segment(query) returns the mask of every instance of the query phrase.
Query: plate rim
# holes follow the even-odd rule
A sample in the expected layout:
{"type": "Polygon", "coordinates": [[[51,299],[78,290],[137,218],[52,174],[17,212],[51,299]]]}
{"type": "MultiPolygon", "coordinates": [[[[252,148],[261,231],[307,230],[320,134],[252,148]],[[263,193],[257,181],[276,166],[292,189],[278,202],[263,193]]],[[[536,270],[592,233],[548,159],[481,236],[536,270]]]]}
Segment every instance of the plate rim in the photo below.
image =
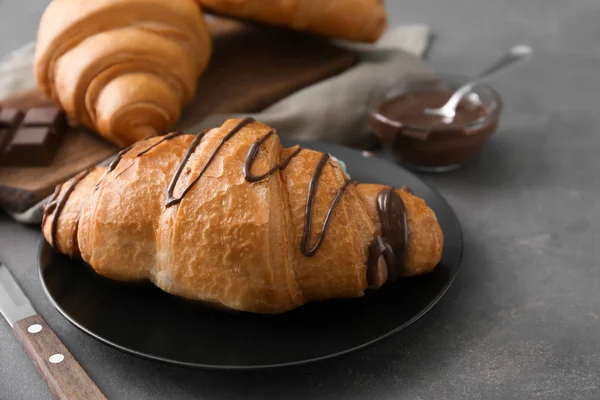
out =
{"type": "MultiPolygon", "coordinates": [[[[354,352],[367,348],[392,336],[409,327],[436,306],[452,285],[460,270],[464,252],[464,244],[462,228],[459,219],[447,199],[434,187],[417,175],[401,166],[382,158],[374,157],[374,159],[400,169],[407,174],[418,180],[436,195],[450,211],[456,224],[461,245],[455,272],[444,286],[429,303],[411,318],[395,328],[382,335],[353,347],[322,356],[296,361],[270,364],[254,365],[218,365],[183,361],[147,354],[115,343],[91,331],[80,324],[67,314],[55,301],[48,290],[43,276],[42,255],[46,247],[50,246],[42,234],[38,251],[38,275],[45,295],[52,305],[64,318],[81,331],[100,342],[123,352],[142,358],[169,364],[192,368],[197,368],[211,370],[256,370],[271,369],[304,365],[336,358],[354,352]]],[[[316,141],[293,140],[298,144],[307,145],[315,143],[354,152],[361,156],[360,150],[336,144],[316,141]]],[[[282,140],[291,140],[290,138],[282,138],[282,140]]],[[[52,247],[47,251],[55,251],[52,247]]]]}

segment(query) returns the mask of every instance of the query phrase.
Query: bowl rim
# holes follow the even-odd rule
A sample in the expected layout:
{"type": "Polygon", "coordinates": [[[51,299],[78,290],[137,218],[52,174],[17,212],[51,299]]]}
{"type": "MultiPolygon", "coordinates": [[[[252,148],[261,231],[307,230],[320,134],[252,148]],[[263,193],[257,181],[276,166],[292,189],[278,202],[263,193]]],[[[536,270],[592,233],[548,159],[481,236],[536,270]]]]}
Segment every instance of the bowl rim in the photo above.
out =
{"type": "MultiPolygon", "coordinates": [[[[434,83],[445,82],[457,82],[459,86],[473,79],[464,75],[449,73],[420,73],[418,74],[409,74],[398,77],[393,77],[386,80],[374,89],[369,97],[369,115],[381,122],[396,128],[402,128],[399,133],[406,136],[427,138],[431,132],[430,127],[425,127],[412,124],[404,124],[400,121],[389,118],[378,111],[377,106],[384,98],[389,98],[393,96],[385,97],[389,92],[403,84],[414,82],[434,83]]],[[[465,133],[468,134],[478,130],[486,126],[496,124],[503,108],[503,103],[500,95],[492,86],[484,82],[476,84],[468,94],[477,94],[482,90],[489,91],[493,100],[491,103],[495,106],[491,107],[487,104],[482,104],[488,112],[480,118],[464,126],[465,133]]],[[[398,91],[394,95],[407,93],[407,91],[398,91]]]]}

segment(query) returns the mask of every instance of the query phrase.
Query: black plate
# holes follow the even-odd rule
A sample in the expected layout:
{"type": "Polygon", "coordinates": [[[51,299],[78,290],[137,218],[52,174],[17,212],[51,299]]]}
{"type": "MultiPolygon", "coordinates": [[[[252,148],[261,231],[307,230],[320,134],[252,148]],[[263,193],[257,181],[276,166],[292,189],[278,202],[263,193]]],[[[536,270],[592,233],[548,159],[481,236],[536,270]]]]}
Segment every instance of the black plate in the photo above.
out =
{"type": "Polygon", "coordinates": [[[358,299],[336,300],[306,305],[282,315],[258,315],[249,313],[220,311],[170,295],[149,284],[122,284],[97,276],[86,264],[56,253],[44,240],[41,246],[39,262],[41,281],[48,298],[67,319],[80,329],[97,339],[121,350],[152,359],[189,366],[230,369],[246,369],[293,365],[330,358],[365,347],[402,330],[426,313],[444,294],[456,275],[462,255],[462,238],[459,224],[453,211],[441,195],[414,175],[397,166],[375,158],[365,158],[357,151],[334,145],[310,142],[305,146],[329,153],[345,162],[352,179],[363,182],[410,186],[436,213],[444,234],[445,244],[441,263],[432,274],[397,281],[358,299]]]}

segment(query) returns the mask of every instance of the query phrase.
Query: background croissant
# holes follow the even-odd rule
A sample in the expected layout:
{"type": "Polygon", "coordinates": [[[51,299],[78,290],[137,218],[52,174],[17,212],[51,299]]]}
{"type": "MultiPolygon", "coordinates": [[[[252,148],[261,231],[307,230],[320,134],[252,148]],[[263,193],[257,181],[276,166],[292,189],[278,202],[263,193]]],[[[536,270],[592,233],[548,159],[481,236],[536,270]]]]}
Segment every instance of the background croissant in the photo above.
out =
{"type": "Polygon", "coordinates": [[[34,74],[43,93],[50,98],[81,123],[97,131],[111,141],[122,146],[169,130],[178,120],[182,109],[194,96],[198,77],[207,65],[211,50],[210,37],[199,7],[194,0],[165,1],[161,0],[54,0],[48,6],[40,22],[34,65],[34,74]]]}
{"type": "Polygon", "coordinates": [[[293,309],[309,301],[362,296],[366,288],[378,288],[388,280],[432,271],[441,257],[443,236],[435,215],[420,198],[405,190],[395,190],[387,186],[352,182],[328,154],[296,147],[282,149],[278,136],[270,127],[250,119],[226,121],[222,126],[196,136],[177,133],[145,140],[125,150],[107,167],[85,171],[58,187],[46,208],[42,227],[45,238],[59,251],[73,257],[80,256],[102,276],[123,281],[149,279],[162,289],[176,295],[220,304],[233,309],[263,313],[278,313],[293,309]]]}
{"type": "Polygon", "coordinates": [[[329,37],[354,41],[373,42],[380,37],[386,26],[387,17],[383,0],[198,0],[203,9],[221,15],[250,20],[276,25],[329,37]]]}

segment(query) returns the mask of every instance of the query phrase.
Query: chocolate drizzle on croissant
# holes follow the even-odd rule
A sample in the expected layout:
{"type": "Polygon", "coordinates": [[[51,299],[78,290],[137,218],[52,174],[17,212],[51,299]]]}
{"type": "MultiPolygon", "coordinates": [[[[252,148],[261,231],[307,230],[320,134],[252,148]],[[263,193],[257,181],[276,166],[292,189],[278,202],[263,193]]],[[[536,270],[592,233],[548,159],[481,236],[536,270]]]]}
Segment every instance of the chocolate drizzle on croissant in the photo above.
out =
{"type": "MultiPolygon", "coordinates": [[[[377,206],[378,214],[382,228],[382,234],[375,237],[369,248],[369,257],[367,263],[367,274],[370,285],[375,284],[376,269],[380,256],[384,257],[387,267],[387,280],[395,280],[400,276],[405,262],[408,242],[408,224],[405,206],[400,196],[394,192],[394,187],[389,187],[381,191],[377,198],[377,206]]],[[[319,235],[314,246],[310,247],[311,228],[314,204],[318,183],[324,167],[330,158],[330,154],[324,153],[321,157],[310,180],[304,220],[304,227],[301,245],[301,251],[304,256],[310,257],[315,255],[325,238],[326,232],[336,207],[349,184],[357,183],[347,179],[339,190],[328,210],[319,235]]],[[[243,172],[246,180],[250,182],[257,182],[267,178],[276,171],[284,169],[288,166],[292,159],[299,154],[303,148],[299,147],[282,162],[277,164],[262,175],[254,175],[251,171],[261,145],[276,132],[271,130],[259,140],[251,145],[244,163],[243,172]]]]}
{"type": "Polygon", "coordinates": [[[361,297],[367,288],[376,288],[398,277],[430,272],[440,260],[443,236],[434,214],[421,199],[404,189],[397,190],[389,186],[352,182],[328,154],[298,147],[283,149],[274,129],[248,118],[228,121],[221,127],[194,136],[177,133],[153,139],[125,151],[108,167],[97,167],[90,176],[80,174],[58,188],[45,210],[42,229],[48,242],[62,253],[81,258],[102,276],[119,280],[150,280],[167,292],[184,297],[221,303],[230,308],[261,313],[278,313],[293,309],[307,302],[335,298],[361,297]],[[95,183],[100,181],[102,190],[94,190],[95,183]]]}
{"type": "Polygon", "coordinates": [[[166,141],[170,140],[183,134],[182,132],[174,132],[164,136],[153,144],[147,148],[137,154],[136,157],[140,157],[145,154],[146,154],[159,145],[166,141]]]}
{"type": "Polygon", "coordinates": [[[123,156],[124,155],[130,151],[133,147],[133,145],[131,145],[127,147],[118,152],[117,155],[113,161],[108,165],[107,169],[107,173],[109,173],[113,171],[117,167],[121,160],[123,156]]]}
{"type": "Polygon", "coordinates": [[[315,197],[317,188],[323,169],[330,157],[328,153],[324,153],[321,158],[317,166],[309,183],[308,196],[305,210],[304,229],[302,237],[301,248],[302,254],[308,257],[313,256],[321,246],[325,237],[326,232],[336,207],[346,189],[351,182],[350,180],[346,180],[345,182],[338,191],[332,203],[327,212],[322,228],[315,245],[310,248],[310,242],[312,220],[315,197]]]}
{"type": "MultiPolygon", "coordinates": [[[[116,169],[125,154],[127,154],[135,145],[131,145],[119,151],[115,157],[110,163],[107,168],[105,176],[116,169]]],[[[163,142],[170,140],[178,136],[184,134],[181,132],[174,132],[164,136],[159,140],[144,150],[138,153],[135,157],[140,157],[153,149],[163,142]]],[[[99,188],[104,178],[104,176],[94,187],[95,190],[99,189],[99,188]]],[[[146,140],[150,139],[150,137],[145,139],[146,140]]]]}
{"type": "Polygon", "coordinates": [[[376,270],[380,257],[383,256],[387,267],[387,281],[395,280],[401,276],[405,265],[406,259],[407,247],[409,240],[409,235],[407,215],[405,205],[401,197],[395,192],[393,186],[380,191],[377,197],[377,209],[381,225],[381,234],[375,237],[369,248],[369,254],[367,262],[367,277],[369,285],[376,284],[376,270]]]}
{"type": "MultiPolygon", "coordinates": [[[[314,246],[310,247],[310,241],[312,220],[314,204],[318,183],[323,170],[330,157],[328,153],[324,153],[318,163],[309,184],[308,196],[305,211],[304,228],[302,237],[301,248],[302,254],[308,257],[314,256],[320,247],[325,237],[326,232],[336,207],[348,185],[354,182],[346,180],[338,192],[327,212],[321,231],[314,246]]],[[[255,175],[251,173],[252,166],[258,154],[260,147],[276,131],[272,130],[250,146],[249,150],[244,163],[243,172],[246,180],[250,182],[257,182],[267,178],[276,171],[285,169],[294,157],[298,155],[303,148],[299,147],[293,152],[282,162],[277,164],[262,175],[255,175]]]]}
{"type": "Polygon", "coordinates": [[[180,162],[172,179],[169,184],[167,189],[165,206],[167,207],[179,203],[183,198],[192,188],[196,184],[206,171],[223,145],[238,133],[242,128],[250,123],[256,121],[252,118],[248,117],[243,119],[223,138],[215,149],[211,154],[199,173],[188,185],[181,193],[179,197],[175,197],[173,193],[185,165],[203,138],[206,132],[201,133],[193,140],[181,161],[180,162]]]}
{"type": "MultiPolygon", "coordinates": [[[[311,226],[314,202],[318,183],[324,167],[330,158],[329,154],[324,153],[316,167],[310,183],[305,213],[304,229],[301,247],[302,254],[308,257],[313,256],[320,247],[324,239],[329,224],[336,208],[345,190],[351,181],[347,180],[339,190],[328,211],[320,233],[314,246],[310,247],[311,226]]],[[[243,127],[255,121],[253,118],[244,118],[225,135],[211,154],[199,173],[186,187],[177,198],[173,193],[185,165],[204,137],[204,133],[198,135],[192,142],[178,166],[167,190],[165,207],[179,203],[204,174],[224,144],[241,131],[243,127]]],[[[266,178],[279,169],[283,169],[290,163],[291,159],[300,153],[301,147],[294,152],[283,162],[274,166],[264,174],[257,176],[251,173],[252,165],[256,158],[260,147],[275,131],[271,130],[250,147],[244,163],[243,172],[246,180],[250,182],[256,182],[266,178]]]]}
{"type": "Polygon", "coordinates": [[[44,208],[42,225],[44,224],[48,216],[54,213],[54,217],[52,221],[50,239],[50,243],[54,248],[56,245],[56,235],[59,216],[73,191],[78,183],[86,177],[92,170],[91,168],[79,173],[70,184],[65,191],[61,198],[57,198],[61,190],[59,185],[48,203],[44,208]]]}
{"type": "MultiPolygon", "coordinates": [[[[314,202],[318,185],[322,172],[330,157],[328,153],[324,153],[318,163],[309,184],[307,202],[305,210],[304,227],[300,249],[303,255],[309,257],[314,256],[320,247],[325,237],[329,224],[334,213],[335,209],[348,185],[354,183],[350,180],[346,180],[339,190],[328,210],[319,235],[314,246],[310,247],[310,242],[311,230],[314,202]]],[[[277,164],[262,175],[255,175],[251,172],[253,164],[258,154],[260,147],[276,131],[272,130],[250,146],[249,150],[244,163],[243,172],[246,180],[250,182],[257,182],[267,178],[276,171],[285,169],[294,157],[298,155],[303,148],[299,147],[293,152],[282,162],[277,164]]]]}
{"type": "Polygon", "coordinates": [[[277,164],[262,175],[254,175],[251,171],[261,146],[265,141],[275,133],[275,130],[271,130],[259,140],[250,146],[248,153],[244,162],[243,171],[245,179],[249,182],[257,182],[266,179],[276,171],[285,169],[293,159],[295,157],[300,153],[302,149],[300,146],[282,162],[277,164]]]}
{"type": "MultiPolygon", "coordinates": [[[[373,284],[376,268],[380,257],[383,256],[387,266],[387,280],[395,280],[400,276],[405,261],[408,241],[408,229],[405,205],[399,195],[394,192],[394,188],[390,187],[381,191],[377,198],[377,208],[382,230],[382,234],[375,237],[369,248],[369,257],[367,261],[367,273],[369,284],[373,284]]],[[[315,244],[311,247],[310,242],[314,204],[318,185],[323,170],[330,158],[329,153],[323,153],[315,169],[309,184],[307,201],[305,209],[304,226],[300,248],[302,254],[307,257],[314,256],[324,241],[327,229],[334,214],[335,209],[347,187],[355,182],[347,179],[338,191],[327,212],[315,244]]],[[[204,174],[222,147],[233,137],[241,131],[243,127],[255,121],[249,117],[243,119],[229,131],[211,154],[199,173],[182,192],[178,198],[173,195],[174,189],[187,162],[202,140],[207,131],[198,134],[191,143],[176,170],[167,189],[165,207],[179,203],[204,174]]],[[[285,169],[294,157],[298,155],[303,148],[299,147],[282,162],[277,164],[261,175],[254,175],[251,171],[262,144],[276,132],[271,129],[267,134],[251,145],[246,156],[243,167],[243,173],[246,180],[250,182],[256,182],[266,179],[276,171],[285,169]]],[[[162,143],[183,134],[180,132],[174,132],[164,137],[136,155],[140,157],[162,143]]],[[[107,168],[107,173],[112,172],[119,163],[123,155],[130,151],[133,146],[121,150],[107,168]]]]}

